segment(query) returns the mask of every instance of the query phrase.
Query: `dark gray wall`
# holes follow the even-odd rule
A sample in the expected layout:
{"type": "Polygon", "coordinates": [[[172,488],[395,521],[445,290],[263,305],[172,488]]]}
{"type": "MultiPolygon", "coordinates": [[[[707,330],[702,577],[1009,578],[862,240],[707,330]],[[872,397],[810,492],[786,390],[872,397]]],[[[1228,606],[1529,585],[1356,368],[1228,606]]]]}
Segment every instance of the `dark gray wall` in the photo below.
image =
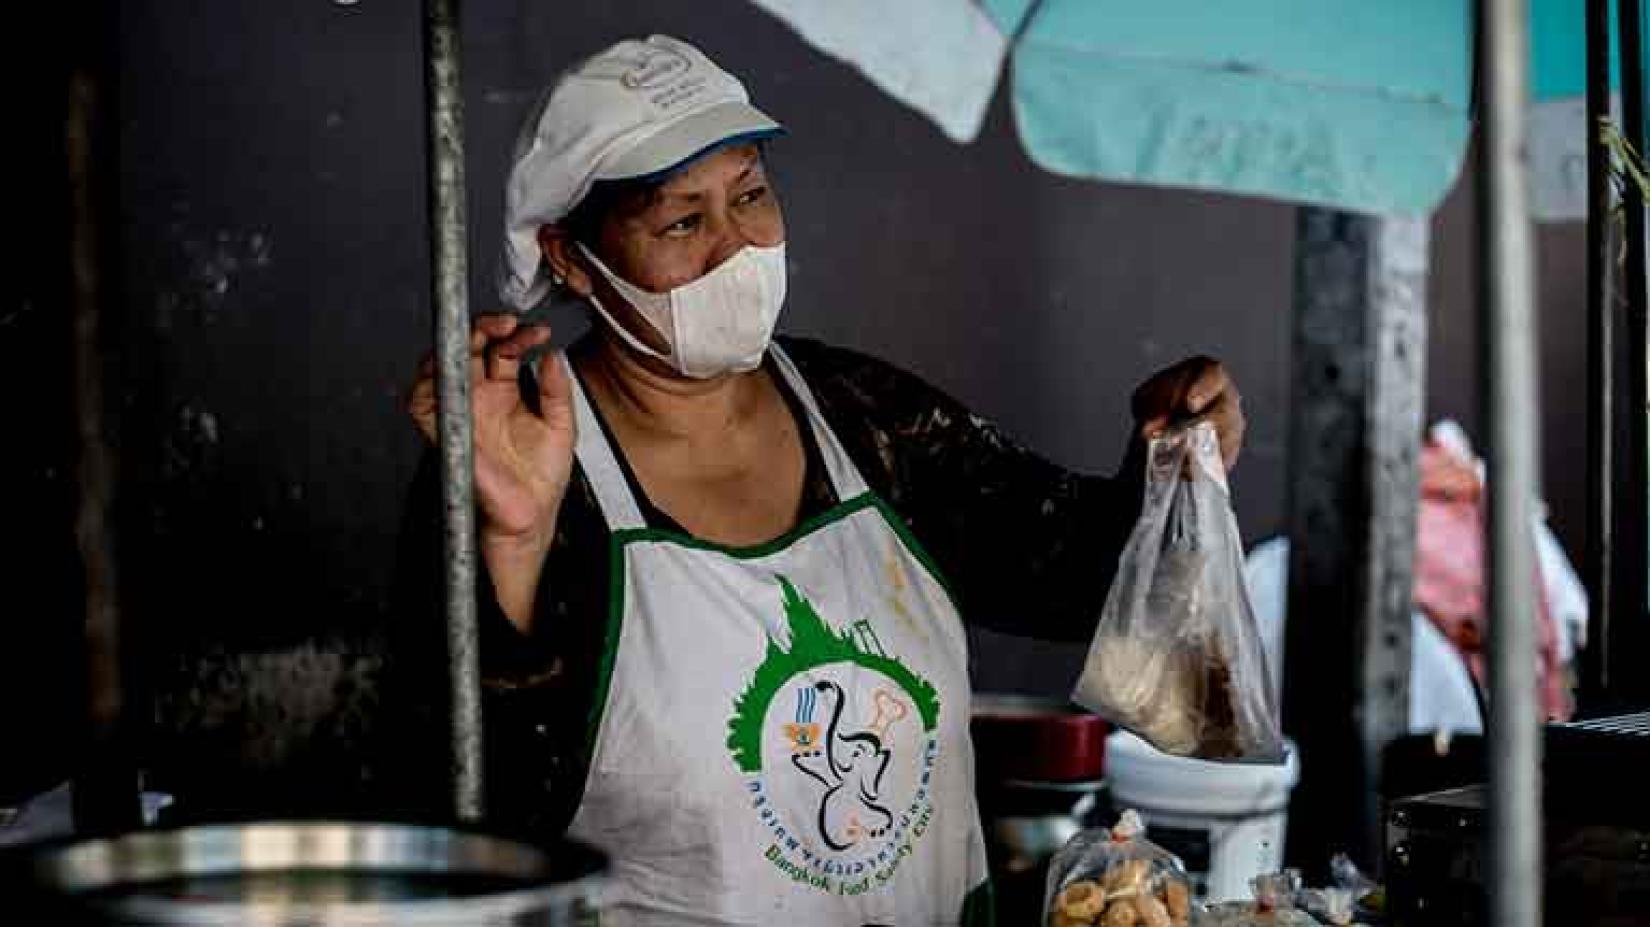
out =
{"type": "MultiPolygon", "coordinates": [[[[416,444],[393,401],[428,339],[420,75],[416,16],[404,5],[367,1],[356,5],[126,4],[122,132],[129,291],[129,439],[139,516],[132,522],[143,612],[207,634],[270,642],[379,615],[393,531],[416,444]]],[[[980,143],[960,148],[849,69],[822,57],[744,0],[704,3],[606,3],[567,16],[565,4],[469,3],[466,26],[474,302],[491,308],[502,176],[519,120],[535,95],[571,60],[621,36],[652,29],[685,35],[750,82],[758,102],[793,128],[773,152],[790,223],[794,278],[785,328],[865,349],[915,369],[1056,460],[1075,468],[1109,472],[1122,453],[1130,389],[1153,370],[1196,351],[1225,357],[1248,395],[1254,430],[1236,488],[1243,524],[1257,537],[1276,530],[1281,503],[1291,209],[1256,201],[1075,182],[1039,172],[1023,156],[1001,97],[980,143]]]]}
{"type": "MultiPolygon", "coordinates": [[[[257,665],[280,664],[311,690],[346,693],[371,684],[372,659],[314,660],[314,640],[369,641],[383,619],[400,505],[419,447],[397,400],[429,337],[418,4],[385,2],[273,4],[172,0],[120,4],[119,181],[122,304],[110,348],[123,468],[121,510],[131,623],[143,640],[148,677],[164,692],[214,647],[264,656],[213,659],[226,698],[187,710],[183,728],[260,731],[272,718],[306,732],[339,730],[326,698],[277,707],[244,684],[257,665]]],[[[1153,370],[1197,351],[1224,357],[1244,390],[1251,424],[1248,452],[1234,480],[1239,517],[1251,540],[1277,532],[1282,520],[1293,209],[1256,200],[1078,182],[1041,173],[1022,154],[1001,92],[979,142],[960,148],[846,67],[823,57],[744,0],[624,0],[584,5],[478,0],[465,6],[473,303],[491,308],[502,176],[518,121],[537,92],[574,58],[624,35],[663,30],[692,40],[749,82],[758,103],[792,128],[772,151],[790,227],[793,282],[784,328],[873,352],[920,372],[1059,463],[1109,473],[1124,446],[1130,389],[1153,370]]],[[[1437,408],[1473,421],[1467,201],[1458,192],[1439,219],[1432,385],[1437,408]]],[[[1549,410],[1575,407],[1579,258],[1544,262],[1548,330],[1549,410]]],[[[977,659],[982,685],[1060,691],[1074,651],[993,637],[977,659]]],[[[1573,526],[1576,470],[1554,469],[1560,523],[1573,526]]],[[[1559,447],[1579,447],[1574,415],[1550,415],[1559,447]]],[[[274,747],[271,763],[339,746],[274,747]]],[[[1544,235],[1552,253],[1577,251],[1573,232],[1544,235]]],[[[75,620],[61,605],[39,623],[75,620]]]]}

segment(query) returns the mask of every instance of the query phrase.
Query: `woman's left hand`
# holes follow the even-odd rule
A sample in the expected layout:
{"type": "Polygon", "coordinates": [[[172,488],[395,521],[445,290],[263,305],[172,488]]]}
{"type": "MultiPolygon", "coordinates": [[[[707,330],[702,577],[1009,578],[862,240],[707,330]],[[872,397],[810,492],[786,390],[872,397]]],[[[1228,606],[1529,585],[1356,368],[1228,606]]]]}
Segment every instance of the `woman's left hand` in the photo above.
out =
{"type": "Polygon", "coordinates": [[[1194,418],[1200,418],[1213,424],[1218,432],[1223,459],[1228,471],[1234,467],[1242,447],[1246,423],[1242,408],[1241,395],[1222,364],[1214,359],[1200,356],[1185,360],[1156,374],[1136,389],[1132,399],[1132,408],[1140,438],[1148,440],[1172,425],[1194,418]]]}

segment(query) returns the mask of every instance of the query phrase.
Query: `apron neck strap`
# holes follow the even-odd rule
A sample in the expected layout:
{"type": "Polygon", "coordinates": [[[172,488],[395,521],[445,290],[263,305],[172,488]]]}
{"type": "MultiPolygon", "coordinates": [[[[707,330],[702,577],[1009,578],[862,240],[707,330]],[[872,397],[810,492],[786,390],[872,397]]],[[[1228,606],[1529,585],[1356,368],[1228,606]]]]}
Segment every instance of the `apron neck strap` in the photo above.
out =
{"type": "Polygon", "coordinates": [[[610,530],[616,531],[646,528],[646,523],[612,448],[606,439],[601,425],[581,383],[565,353],[559,353],[557,359],[563,366],[572,389],[576,429],[575,455],[587,478],[610,530]]]}
{"type": "MultiPolygon", "coordinates": [[[[610,530],[645,529],[646,523],[613,449],[609,443],[587,395],[565,354],[558,354],[558,361],[563,365],[572,388],[577,431],[575,454],[587,477],[610,530]]],[[[804,409],[824,466],[839,501],[846,502],[870,491],[858,470],[826,422],[811,391],[790,359],[776,343],[768,349],[774,365],[804,409]]]]}
{"type": "Polygon", "coordinates": [[[846,502],[869,492],[869,487],[827,423],[817,404],[814,395],[789,357],[776,342],[768,349],[775,366],[805,410],[822,459],[839,502],[846,502]]]}

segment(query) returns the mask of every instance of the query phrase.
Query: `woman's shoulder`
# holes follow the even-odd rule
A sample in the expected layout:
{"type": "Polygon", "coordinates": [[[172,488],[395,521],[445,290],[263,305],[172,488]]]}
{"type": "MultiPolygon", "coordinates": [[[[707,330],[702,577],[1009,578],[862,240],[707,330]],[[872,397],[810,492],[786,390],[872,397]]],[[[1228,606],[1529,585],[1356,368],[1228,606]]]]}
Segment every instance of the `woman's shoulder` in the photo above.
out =
{"type": "Polygon", "coordinates": [[[804,375],[838,376],[845,375],[852,376],[871,368],[892,368],[891,364],[867,353],[823,341],[816,338],[791,335],[779,335],[774,339],[804,375]]]}
{"type": "Polygon", "coordinates": [[[833,408],[844,411],[852,409],[877,419],[897,419],[900,410],[918,406],[933,406],[948,402],[943,393],[900,366],[865,352],[806,337],[782,336],[776,339],[828,413],[833,408]]]}

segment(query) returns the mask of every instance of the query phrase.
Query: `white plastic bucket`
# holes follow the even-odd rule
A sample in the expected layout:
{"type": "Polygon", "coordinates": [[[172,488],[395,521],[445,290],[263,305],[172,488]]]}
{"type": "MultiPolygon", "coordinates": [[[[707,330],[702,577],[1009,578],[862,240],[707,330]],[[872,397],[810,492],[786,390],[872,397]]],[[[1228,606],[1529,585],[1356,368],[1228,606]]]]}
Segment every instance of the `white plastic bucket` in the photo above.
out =
{"type": "Polygon", "coordinates": [[[1116,810],[1135,808],[1146,822],[1148,839],[1181,857],[1192,877],[1197,898],[1212,902],[1251,898],[1249,880],[1257,875],[1278,870],[1282,864],[1288,802],[1300,772],[1294,744],[1288,743],[1286,761],[1281,764],[1223,763],[1177,757],[1160,752],[1132,733],[1118,732],[1108,736],[1105,759],[1106,775],[1116,810]]]}

